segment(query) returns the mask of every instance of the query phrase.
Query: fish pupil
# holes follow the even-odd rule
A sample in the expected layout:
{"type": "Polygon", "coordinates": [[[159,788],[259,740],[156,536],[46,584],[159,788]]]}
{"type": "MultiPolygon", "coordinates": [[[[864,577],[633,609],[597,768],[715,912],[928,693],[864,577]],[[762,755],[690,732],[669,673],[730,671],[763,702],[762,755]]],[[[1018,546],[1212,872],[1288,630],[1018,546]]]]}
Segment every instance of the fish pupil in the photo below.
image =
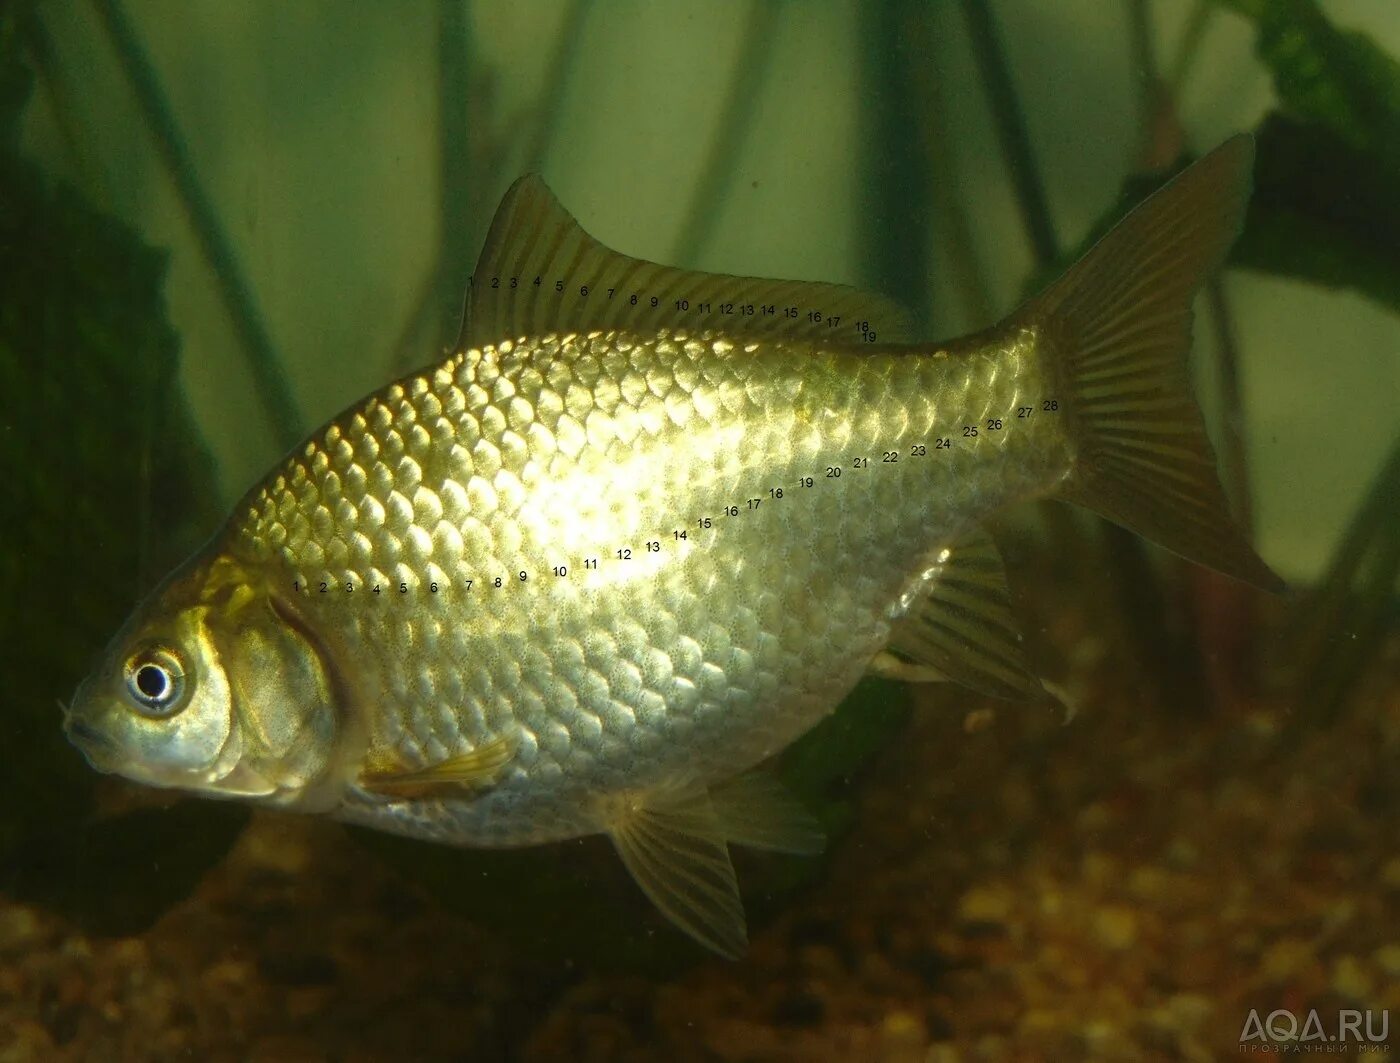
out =
{"type": "Polygon", "coordinates": [[[168,696],[171,686],[169,677],[163,668],[153,664],[145,664],[138,669],[134,678],[137,690],[145,697],[153,702],[160,702],[168,696]]]}

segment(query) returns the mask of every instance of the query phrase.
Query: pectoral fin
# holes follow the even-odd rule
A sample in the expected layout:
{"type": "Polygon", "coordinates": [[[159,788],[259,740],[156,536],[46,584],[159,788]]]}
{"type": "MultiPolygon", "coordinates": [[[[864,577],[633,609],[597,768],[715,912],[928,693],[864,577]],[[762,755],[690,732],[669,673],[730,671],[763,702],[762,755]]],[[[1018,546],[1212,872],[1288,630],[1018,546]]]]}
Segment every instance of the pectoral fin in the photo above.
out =
{"type": "Polygon", "coordinates": [[[611,329],[646,332],[664,329],[716,330],[738,338],[776,337],[858,342],[877,336],[882,343],[911,341],[908,313],[886,297],[837,284],[775,280],[683,270],[620,254],[591,237],[559,202],[539,176],[532,174],[515,181],[499,205],[472,278],[456,349],[481,346],[526,335],[611,329]]]}
{"type": "Polygon", "coordinates": [[[400,770],[378,770],[367,772],[360,777],[360,785],[365,789],[384,796],[401,797],[420,797],[444,787],[475,789],[493,782],[514,755],[514,743],[508,738],[501,737],[487,741],[471,751],[421,768],[400,770]]]}
{"type": "Polygon", "coordinates": [[[963,537],[955,546],[939,552],[925,574],[926,586],[904,617],[893,626],[887,654],[879,655],[872,663],[872,670],[898,678],[926,681],[944,678],[1001,698],[1035,698],[1043,691],[1024,658],[1019,631],[1013,616],[1003,564],[995,543],[985,530],[978,529],[963,537]],[[911,668],[907,674],[900,674],[901,663],[911,668]]]}

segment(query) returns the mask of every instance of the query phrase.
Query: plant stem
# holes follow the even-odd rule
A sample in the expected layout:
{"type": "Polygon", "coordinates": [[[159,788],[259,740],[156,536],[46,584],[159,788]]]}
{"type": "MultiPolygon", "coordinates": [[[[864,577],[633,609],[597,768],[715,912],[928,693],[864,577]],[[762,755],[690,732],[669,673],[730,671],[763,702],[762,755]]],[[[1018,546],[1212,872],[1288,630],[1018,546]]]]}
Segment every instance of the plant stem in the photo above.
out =
{"type": "Polygon", "coordinates": [[[1025,121],[994,17],[986,0],[962,0],[963,10],[1001,145],[1016,192],[1019,206],[1037,265],[1042,268],[1058,260],[1059,248],[1025,121]]]}
{"type": "MultiPolygon", "coordinates": [[[[917,64],[913,72],[926,113],[923,129],[925,158],[938,161],[927,183],[931,189],[932,218],[948,246],[949,254],[945,266],[961,301],[968,332],[989,327],[995,323],[993,304],[983,265],[978,256],[976,242],[963,191],[962,171],[957,142],[949,133],[946,98],[938,72],[926,64],[917,64]]],[[[933,54],[934,42],[929,21],[923,18],[915,31],[916,50],[923,55],[933,54]]]]}
{"type": "Polygon", "coordinates": [[[1160,80],[1155,50],[1152,42],[1151,19],[1149,0],[1130,0],[1128,7],[1132,51],[1139,68],[1135,71],[1140,87],[1140,124],[1146,128],[1154,119],[1154,109],[1158,99],[1156,87],[1160,80]]]}
{"type": "Polygon", "coordinates": [[[912,0],[893,0],[879,6],[861,25],[862,46],[859,53],[860,125],[864,135],[859,154],[863,164],[858,192],[861,197],[856,217],[878,219],[880,224],[871,226],[862,273],[872,288],[893,297],[911,312],[917,330],[927,325],[931,276],[928,195],[930,164],[926,131],[929,120],[925,98],[918,90],[917,66],[927,61],[915,45],[924,21],[929,17],[928,5],[912,0]]]}
{"type": "Polygon", "coordinates": [[[84,187],[106,209],[110,209],[110,186],[105,173],[92,152],[83,150],[84,136],[79,127],[78,111],[70,83],[48,30],[35,4],[23,4],[19,10],[19,26],[27,48],[50,100],[56,126],[65,149],[75,167],[81,174],[84,187]]]}
{"type": "Polygon", "coordinates": [[[536,128],[524,156],[524,172],[537,172],[541,169],[553,140],[558,120],[582,44],[585,26],[593,7],[593,0],[573,0],[566,13],[551,56],[546,68],[548,80],[540,98],[536,128]]]}
{"type": "Polygon", "coordinates": [[[729,80],[728,91],[703,171],[691,198],[690,209],[675,242],[671,262],[680,265],[692,264],[704,248],[719,214],[722,198],[735,172],[735,163],[758,109],[756,104],[770,73],[773,40],[782,6],[772,0],[752,0],[743,37],[744,43],[729,80]]]}
{"type": "Polygon", "coordinates": [[[1166,78],[1167,90],[1174,99],[1179,95],[1184,85],[1192,63],[1199,53],[1200,45],[1216,9],[1214,0],[1196,0],[1187,20],[1166,78]]]}
{"type": "Polygon", "coordinates": [[[1252,505],[1247,472],[1248,466],[1238,349],[1228,300],[1222,281],[1216,277],[1207,286],[1206,290],[1216,337],[1218,380],[1221,401],[1220,474],[1227,496],[1232,504],[1237,524],[1245,538],[1252,538],[1252,505]]]}
{"type": "Polygon", "coordinates": [[[284,366],[265,327],[251,286],[244,274],[234,247],[201,183],[158,76],[140,42],[120,0],[93,0],[164,164],[169,173],[204,256],[214,274],[222,299],[233,323],[257,393],[271,421],[280,447],[291,448],[300,437],[306,422],[286,378],[284,366]]]}
{"type": "Polygon", "coordinates": [[[432,282],[437,324],[435,349],[452,342],[457,335],[463,310],[463,278],[469,275],[473,180],[469,113],[470,29],[463,0],[440,0],[438,23],[439,191],[440,211],[438,255],[432,282]]]}
{"type": "Polygon", "coordinates": [[[1379,650],[1387,628],[1386,613],[1393,608],[1400,571],[1400,453],[1399,438],[1346,529],[1319,589],[1296,607],[1291,657],[1300,662],[1295,698],[1302,709],[1297,716],[1318,727],[1336,718],[1354,684],[1379,650]]]}

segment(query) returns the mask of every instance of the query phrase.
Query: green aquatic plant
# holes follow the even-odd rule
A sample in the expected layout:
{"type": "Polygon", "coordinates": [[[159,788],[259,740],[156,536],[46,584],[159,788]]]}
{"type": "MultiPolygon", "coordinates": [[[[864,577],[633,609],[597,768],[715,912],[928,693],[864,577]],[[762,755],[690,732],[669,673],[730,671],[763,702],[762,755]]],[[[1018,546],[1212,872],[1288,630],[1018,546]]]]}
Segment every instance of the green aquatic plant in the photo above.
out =
{"type": "Polygon", "coordinates": [[[1298,713],[1294,716],[1295,726],[1321,726],[1334,721],[1382,648],[1400,615],[1397,600],[1400,589],[1400,442],[1398,438],[1339,542],[1320,585],[1304,596],[1294,614],[1287,642],[1298,713]]]}
{"type": "MultiPolygon", "coordinates": [[[[7,745],[21,754],[3,785],[7,811],[0,819],[0,884],[120,932],[137,929],[179,897],[228,846],[244,820],[238,807],[203,803],[129,813],[92,830],[93,777],[61,739],[52,696],[70,691],[89,654],[120,619],[142,586],[137,573],[165,568],[154,553],[183,552],[222,515],[212,512],[212,469],[176,384],[176,348],[161,306],[164,257],[17,156],[17,123],[29,95],[29,76],[16,58],[16,17],[0,17],[0,272],[20,279],[0,294],[0,387],[29,396],[0,440],[6,469],[15,469],[25,520],[3,530],[0,569],[21,602],[65,602],[64,609],[8,610],[13,641],[28,663],[5,722],[7,745]],[[150,866],[160,858],[160,889],[151,889],[150,866]],[[82,371],[53,373],[59,358],[82,371]]],[[[1256,195],[1234,263],[1326,285],[1348,287],[1400,309],[1400,214],[1390,193],[1400,172],[1396,64],[1364,36],[1335,30],[1311,0],[1220,0],[1259,25],[1261,57],[1278,78],[1282,111],[1260,128],[1256,195]]],[[[443,849],[364,832],[364,843],[463,913],[557,953],[611,958],[620,964],[664,963],[646,929],[627,925],[633,892],[605,852],[596,864],[548,851],[476,852],[443,849]]],[[[851,816],[843,785],[898,726],[908,707],[904,688],[871,682],[783,757],[782,773],[829,826],[838,830],[851,816]]],[[[1354,674],[1375,647],[1395,584],[1394,511],[1381,503],[1399,490],[1392,462],[1359,513],[1321,592],[1336,618],[1357,595],[1370,606],[1346,650],[1309,657],[1317,682],[1354,674]]],[[[466,31],[445,4],[441,61],[444,145],[462,144],[470,131],[450,104],[467,86],[467,51],[450,43],[466,31]]],[[[759,916],[819,865],[766,856],[743,874],[759,916]]],[[[1048,213],[1023,191],[1031,240],[1047,263],[1062,261],[1048,213]]],[[[1132,179],[1090,237],[1095,238],[1163,179],[1132,179]]],[[[443,198],[443,227],[461,241],[468,200],[443,198]]],[[[1033,159],[1017,161],[1025,130],[1006,147],[1024,188],[1037,188],[1033,159]]],[[[1133,589],[1140,610],[1155,582],[1148,568],[1119,583],[1133,589]]],[[[997,90],[1016,113],[1014,91],[1008,78],[997,90]]],[[[967,0],[968,18],[986,18],[987,6],[967,0]]],[[[1315,646],[1338,645],[1332,627],[1315,646]]],[[[444,164],[444,180],[461,172],[444,164]]]]}
{"type": "Polygon", "coordinates": [[[167,169],[233,324],[248,371],[280,447],[295,445],[305,427],[305,418],[287,380],[281,358],[267,330],[252,287],[247,278],[233,243],[195,170],[193,162],[156,71],[149,60],[121,0],[94,0],[94,4],[120,61],[157,152],[167,169]]]}
{"type": "Polygon", "coordinates": [[[1216,0],[1222,6],[1248,18],[1255,26],[1257,55],[1271,74],[1282,110],[1302,121],[1329,129],[1353,150],[1370,156],[1381,168],[1400,173],[1400,64],[1363,33],[1335,27],[1315,0],[1216,0]]]}
{"type": "Polygon", "coordinates": [[[1272,76],[1280,111],[1267,117],[1258,132],[1259,160],[1249,223],[1233,257],[1238,264],[1327,286],[1351,288],[1393,309],[1400,309],[1400,206],[1393,191],[1400,182],[1400,64],[1364,34],[1336,28],[1313,0],[1217,0],[1220,5],[1249,19],[1255,27],[1257,54],[1272,76]]]}
{"type": "Polygon", "coordinates": [[[1231,260],[1242,266],[1328,287],[1350,289],[1400,312],[1400,203],[1395,195],[1400,172],[1387,169],[1376,156],[1355,149],[1330,128],[1303,123],[1282,114],[1268,115],[1257,134],[1259,163],[1256,175],[1256,189],[1245,231],[1231,260]]]}
{"type": "Polygon", "coordinates": [[[31,94],[32,78],[20,55],[25,6],[0,15],[0,277],[0,392],[8,396],[0,447],[11,517],[0,524],[0,578],[8,596],[1,635],[14,668],[0,720],[8,765],[0,777],[0,888],[62,909],[100,929],[139,926],[187,891],[230,841],[244,817],[238,811],[198,808],[166,815],[140,811],[95,822],[97,778],[62,736],[57,699],[70,696],[98,648],[155,574],[208,534],[216,520],[213,463],[193,423],[178,380],[178,343],[166,319],[162,293],[167,258],[73,191],[50,180],[18,153],[18,124],[31,94]],[[153,890],[142,852],[161,852],[161,884],[153,890]],[[121,839],[142,844],[114,851],[108,843],[121,839]]]}
{"type": "MultiPolygon", "coordinates": [[[[1234,253],[1240,264],[1330,287],[1350,289],[1400,312],[1400,156],[1400,63],[1362,33],[1340,29],[1329,20],[1315,0],[1217,0],[1254,23],[1258,56],[1271,73],[1282,112],[1267,117],[1258,134],[1259,164],[1248,226],[1234,253]]],[[[1337,716],[1368,666],[1377,658],[1394,623],[1396,594],[1400,591],[1400,442],[1396,444],[1344,531],[1319,586],[1299,598],[1284,637],[1299,725],[1325,725],[1337,716]]]]}

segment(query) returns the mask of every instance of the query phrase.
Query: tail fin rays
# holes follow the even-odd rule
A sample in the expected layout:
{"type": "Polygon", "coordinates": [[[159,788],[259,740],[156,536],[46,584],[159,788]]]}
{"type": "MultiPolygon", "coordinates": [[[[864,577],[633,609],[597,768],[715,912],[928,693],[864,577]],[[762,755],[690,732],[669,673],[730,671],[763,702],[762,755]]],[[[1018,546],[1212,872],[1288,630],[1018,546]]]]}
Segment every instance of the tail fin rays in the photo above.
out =
{"type": "Polygon", "coordinates": [[[1019,313],[1044,325],[1056,350],[1065,412],[1076,448],[1074,471],[1059,492],[1062,498],[1083,505],[1182,556],[1258,586],[1275,591],[1283,585],[1236,530],[1216,472],[1215,458],[1192,392],[1185,356],[1191,343],[1192,299],[1206,277],[1219,266],[1240,229],[1249,192],[1254,142],[1244,135],[1233,138],[1192,166],[1134,210],[1058,280],[1019,313]]]}

